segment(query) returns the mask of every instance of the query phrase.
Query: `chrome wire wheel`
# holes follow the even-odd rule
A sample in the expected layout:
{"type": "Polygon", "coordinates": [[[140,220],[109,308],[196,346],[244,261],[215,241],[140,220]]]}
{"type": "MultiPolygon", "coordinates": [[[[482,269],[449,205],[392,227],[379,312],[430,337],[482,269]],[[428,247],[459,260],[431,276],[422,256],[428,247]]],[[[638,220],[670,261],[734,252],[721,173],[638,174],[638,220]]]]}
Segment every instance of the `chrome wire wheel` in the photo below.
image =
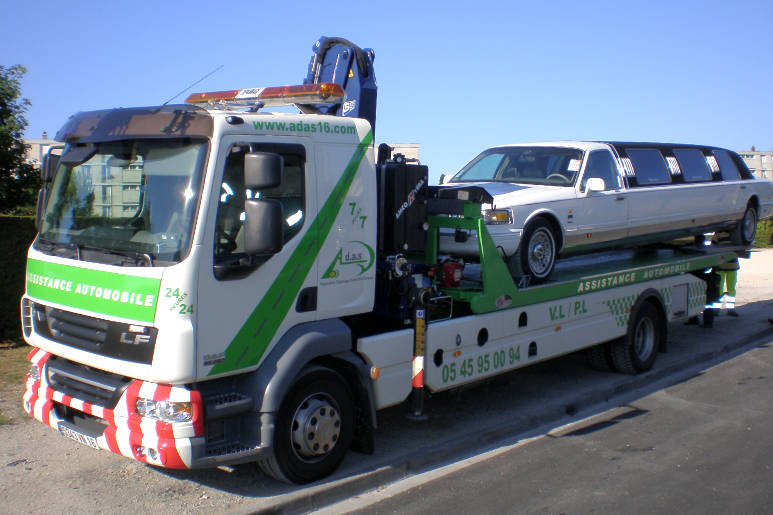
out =
{"type": "Polygon", "coordinates": [[[322,458],[334,449],[340,437],[342,423],[340,409],[333,398],[322,393],[317,393],[310,396],[300,403],[293,417],[291,429],[292,448],[298,457],[305,461],[312,461],[322,458]]]}
{"type": "Polygon", "coordinates": [[[552,269],[555,259],[555,243],[554,238],[550,230],[545,227],[539,227],[534,231],[529,240],[527,250],[528,268],[535,277],[539,278],[543,278],[547,277],[552,269]]]}

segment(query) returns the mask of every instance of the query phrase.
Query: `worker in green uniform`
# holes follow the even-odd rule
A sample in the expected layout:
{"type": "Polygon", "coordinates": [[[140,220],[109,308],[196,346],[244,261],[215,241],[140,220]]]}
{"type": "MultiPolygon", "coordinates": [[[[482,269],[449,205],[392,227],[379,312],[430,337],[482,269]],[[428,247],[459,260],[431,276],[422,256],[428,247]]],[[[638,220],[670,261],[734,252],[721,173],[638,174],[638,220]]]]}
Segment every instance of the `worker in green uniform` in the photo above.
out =
{"type": "Polygon", "coordinates": [[[737,280],[738,272],[740,266],[737,258],[729,262],[723,263],[715,268],[720,277],[719,291],[722,292],[719,302],[719,309],[725,309],[728,316],[738,317],[739,315],[735,308],[735,303],[737,280]]]}

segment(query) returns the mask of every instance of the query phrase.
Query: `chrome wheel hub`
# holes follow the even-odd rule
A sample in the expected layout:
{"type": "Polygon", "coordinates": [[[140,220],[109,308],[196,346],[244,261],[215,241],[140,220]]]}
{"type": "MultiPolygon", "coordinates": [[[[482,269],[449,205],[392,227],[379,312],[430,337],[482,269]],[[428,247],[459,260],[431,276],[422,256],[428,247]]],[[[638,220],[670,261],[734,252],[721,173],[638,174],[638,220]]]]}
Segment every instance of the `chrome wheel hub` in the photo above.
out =
{"type": "Polygon", "coordinates": [[[638,324],[635,329],[633,345],[636,356],[642,361],[646,361],[654,350],[655,336],[655,330],[653,321],[648,318],[643,318],[638,324]]]}
{"type": "Polygon", "coordinates": [[[528,257],[529,266],[533,274],[537,276],[542,276],[550,271],[553,263],[555,253],[553,237],[547,229],[539,228],[532,236],[529,242],[528,257]]]}
{"type": "Polygon", "coordinates": [[[339,438],[341,429],[341,421],[340,412],[331,399],[324,395],[319,394],[310,396],[300,404],[293,418],[291,435],[293,448],[300,457],[306,459],[321,457],[333,450],[339,438]]]}

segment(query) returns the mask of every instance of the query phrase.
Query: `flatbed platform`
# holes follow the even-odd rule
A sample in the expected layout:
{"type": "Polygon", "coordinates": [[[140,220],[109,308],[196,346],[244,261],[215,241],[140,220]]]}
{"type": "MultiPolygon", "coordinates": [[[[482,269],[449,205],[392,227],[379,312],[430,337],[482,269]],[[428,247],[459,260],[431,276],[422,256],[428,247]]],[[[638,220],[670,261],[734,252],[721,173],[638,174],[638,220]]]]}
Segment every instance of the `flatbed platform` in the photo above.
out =
{"type": "MultiPolygon", "coordinates": [[[[605,290],[667,276],[704,270],[749,254],[745,247],[725,245],[714,245],[709,247],[687,246],[666,246],[615,250],[571,257],[559,260],[549,281],[538,285],[515,288],[517,295],[505,293],[510,289],[506,284],[501,287],[506,297],[506,307],[517,307],[539,302],[555,300],[582,293],[605,290]]],[[[483,282],[480,264],[467,264],[464,271],[464,278],[460,290],[473,291],[482,287],[483,282]]]]}

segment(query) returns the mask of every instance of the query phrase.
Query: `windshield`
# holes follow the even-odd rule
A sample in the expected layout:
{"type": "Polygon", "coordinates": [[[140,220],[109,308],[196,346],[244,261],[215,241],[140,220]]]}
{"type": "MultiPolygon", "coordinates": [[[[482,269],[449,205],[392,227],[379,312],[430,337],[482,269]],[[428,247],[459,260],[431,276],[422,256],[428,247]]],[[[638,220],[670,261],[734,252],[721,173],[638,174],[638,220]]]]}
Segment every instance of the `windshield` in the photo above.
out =
{"type": "Polygon", "coordinates": [[[195,213],[198,202],[202,171],[207,145],[204,140],[180,139],[157,139],[153,140],[131,140],[68,146],[60,161],[40,229],[38,250],[81,259],[133,266],[148,266],[178,262],[188,252],[195,213]]]}
{"type": "Polygon", "coordinates": [[[559,186],[573,186],[579,173],[583,152],[577,149],[550,147],[508,147],[487,150],[478,156],[453,177],[450,183],[492,181],[559,186]]]}

